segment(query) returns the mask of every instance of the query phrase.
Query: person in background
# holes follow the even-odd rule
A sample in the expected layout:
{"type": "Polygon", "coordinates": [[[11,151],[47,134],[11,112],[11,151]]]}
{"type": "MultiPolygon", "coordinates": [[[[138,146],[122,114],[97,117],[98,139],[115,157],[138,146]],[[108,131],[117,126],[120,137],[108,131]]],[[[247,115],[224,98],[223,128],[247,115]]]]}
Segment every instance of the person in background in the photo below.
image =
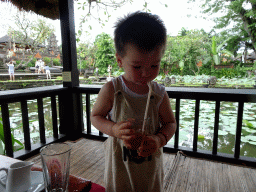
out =
{"type": "Polygon", "coordinates": [[[11,59],[9,63],[7,63],[9,73],[10,77],[11,78],[9,79],[14,81],[15,80],[14,71],[14,65],[12,59],[11,59]]]}
{"type": "Polygon", "coordinates": [[[40,72],[45,73],[44,68],[44,64],[45,66],[44,60],[43,62],[41,58],[39,61],[40,61],[40,68],[39,66],[40,72]]]}
{"type": "Polygon", "coordinates": [[[51,76],[49,66],[45,65],[44,67],[47,79],[51,79],[51,76]]]}
{"type": "Polygon", "coordinates": [[[143,12],[136,12],[126,16],[118,21],[115,27],[114,38],[118,66],[124,70],[124,74],[104,84],[99,93],[91,114],[91,121],[94,127],[103,133],[109,135],[108,140],[104,143],[105,151],[105,170],[104,181],[107,192],[121,192],[125,191],[134,192],[162,192],[164,175],[163,166],[163,148],[175,133],[176,127],[176,121],[170,105],[170,101],[164,87],[153,80],[159,75],[160,63],[165,51],[167,34],[162,20],[156,15],[143,12]],[[144,119],[146,105],[148,100],[148,93],[150,100],[148,109],[147,124],[144,130],[144,135],[140,131],[142,127],[140,121],[144,119]]]}
{"type": "Polygon", "coordinates": [[[108,68],[109,77],[111,77],[111,73],[112,67],[113,66],[109,65],[108,68]]]}
{"type": "Polygon", "coordinates": [[[97,66],[95,70],[95,75],[98,76],[99,70],[99,68],[97,66]]]}
{"type": "Polygon", "coordinates": [[[35,63],[35,73],[36,73],[40,74],[39,73],[40,68],[39,70],[40,67],[40,63],[41,65],[40,60],[37,60],[35,63]]]}

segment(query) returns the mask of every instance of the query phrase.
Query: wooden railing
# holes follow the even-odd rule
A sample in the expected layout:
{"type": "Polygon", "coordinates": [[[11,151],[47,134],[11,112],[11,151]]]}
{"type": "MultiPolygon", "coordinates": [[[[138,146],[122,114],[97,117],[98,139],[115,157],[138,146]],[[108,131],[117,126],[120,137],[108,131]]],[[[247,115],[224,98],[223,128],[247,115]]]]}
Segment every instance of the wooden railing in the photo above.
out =
{"type": "MultiPolygon", "coordinates": [[[[234,89],[188,88],[173,88],[167,87],[166,90],[170,98],[175,98],[176,102],[175,108],[175,112],[177,124],[177,129],[174,138],[174,145],[166,145],[164,148],[165,151],[172,152],[182,151],[191,156],[210,159],[225,162],[240,164],[244,164],[256,167],[256,158],[240,156],[240,151],[242,124],[243,117],[244,103],[249,102],[256,103],[256,89],[234,89]],[[220,102],[227,101],[238,102],[237,121],[236,127],[235,146],[234,154],[227,154],[219,153],[217,149],[218,144],[219,130],[220,103],[220,102]],[[215,115],[213,139],[212,151],[201,150],[197,148],[198,136],[200,104],[202,100],[215,101],[215,115]],[[192,148],[187,148],[179,146],[180,108],[180,103],[181,99],[195,100],[195,114],[194,123],[193,146],[192,148]]],[[[91,107],[90,106],[91,102],[90,98],[92,94],[98,94],[102,85],[80,85],[80,87],[69,88],[65,88],[61,86],[51,86],[39,88],[34,88],[10,91],[4,91],[0,92],[0,103],[1,107],[6,147],[6,154],[9,156],[21,159],[25,159],[39,152],[40,148],[48,143],[62,141],[71,138],[66,134],[65,129],[61,130],[57,123],[57,105],[56,97],[61,98],[65,97],[65,95],[71,92],[76,95],[81,97],[85,94],[85,102],[86,114],[81,113],[78,113],[78,122],[85,114],[86,116],[86,122],[77,123],[78,128],[72,128],[70,125],[67,130],[71,133],[73,129],[77,137],[83,137],[103,140],[107,139],[107,135],[105,135],[100,132],[92,132],[90,118],[91,107]],[[21,104],[23,128],[24,132],[25,149],[14,153],[12,148],[8,104],[9,103],[20,102],[21,104]],[[31,100],[32,99],[37,99],[38,109],[40,137],[40,143],[31,146],[28,118],[27,100],[31,100]],[[42,98],[49,97],[51,98],[53,133],[53,138],[46,139],[45,134],[43,107],[42,98]],[[80,136],[79,130],[83,131],[80,136]]],[[[60,117],[60,121],[67,122],[63,120],[66,116],[61,117],[61,115],[65,102],[63,102],[59,105],[60,117]]],[[[80,105],[79,111],[82,107],[80,105]]]]}
{"type": "MultiPolygon", "coordinates": [[[[174,145],[169,145],[169,144],[164,147],[164,151],[173,152],[182,151],[186,153],[187,155],[201,158],[205,158],[213,160],[238,164],[244,164],[256,167],[256,158],[248,157],[240,157],[240,151],[241,137],[243,114],[244,107],[244,103],[249,102],[256,103],[256,89],[227,89],[205,88],[176,88],[166,87],[166,90],[170,98],[176,98],[176,107],[175,112],[177,124],[177,129],[174,138],[174,145]],[[237,121],[236,128],[235,145],[235,149],[234,154],[226,154],[217,152],[219,133],[218,135],[219,127],[220,105],[220,101],[225,101],[238,102],[237,121]],[[198,133],[199,123],[200,101],[204,100],[211,101],[215,101],[215,115],[213,140],[213,144],[212,151],[200,150],[197,145],[198,143],[198,133]],[[195,100],[195,115],[194,124],[193,147],[189,148],[179,146],[180,116],[180,103],[181,99],[191,99],[195,100]]],[[[97,85],[83,85],[78,88],[78,92],[82,94],[86,94],[86,116],[89,117],[91,111],[89,103],[91,94],[97,94],[99,91],[101,86],[97,85]]],[[[86,123],[87,127],[84,133],[84,137],[91,138],[96,138],[104,140],[108,137],[99,132],[98,135],[91,131],[91,123],[88,117],[86,123]]]]}
{"type": "Polygon", "coordinates": [[[66,89],[62,86],[53,86],[34,88],[22,89],[7,91],[0,91],[0,102],[3,128],[4,132],[4,136],[6,155],[12,157],[21,159],[25,159],[39,152],[40,148],[45,145],[50,143],[55,142],[66,139],[65,134],[61,134],[58,128],[57,117],[57,102],[56,97],[64,93],[66,89]],[[13,151],[12,140],[10,125],[10,120],[9,109],[8,104],[15,102],[19,102],[21,107],[22,117],[23,130],[24,134],[24,149],[16,152],[13,151]],[[40,142],[36,144],[31,144],[30,132],[29,121],[28,109],[27,100],[37,99],[38,114],[39,128],[40,138],[40,142]],[[51,100],[52,123],[53,131],[53,138],[46,138],[45,133],[44,115],[43,102],[43,98],[45,98],[50,96],[51,100]]]}

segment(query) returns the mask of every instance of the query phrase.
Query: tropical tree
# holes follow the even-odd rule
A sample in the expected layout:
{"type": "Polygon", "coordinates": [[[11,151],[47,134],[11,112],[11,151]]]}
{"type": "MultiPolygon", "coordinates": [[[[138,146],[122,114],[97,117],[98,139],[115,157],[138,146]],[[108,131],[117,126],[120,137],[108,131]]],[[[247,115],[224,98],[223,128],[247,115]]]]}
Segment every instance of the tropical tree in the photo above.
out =
{"type": "Polygon", "coordinates": [[[107,73],[107,69],[110,64],[112,66],[112,70],[114,70],[118,69],[117,63],[115,59],[114,41],[113,40],[110,36],[109,34],[103,33],[96,36],[94,44],[97,46],[97,50],[95,56],[96,56],[95,61],[95,67],[98,67],[99,69],[99,74],[102,74],[107,73]]]}
{"type": "MultiPolygon", "coordinates": [[[[239,47],[240,42],[243,42],[244,46],[251,48],[255,51],[256,49],[256,0],[225,0],[227,1],[219,0],[187,0],[191,2],[199,3],[203,14],[218,15],[214,19],[216,24],[215,27],[217,29],[222,29],[227,34],[230,36],[234,36],[227,42],[235,46],[236,48],[239,47]]],[[[234,52],[237,49],[229,49],[234,52]]]]}
{"type": "Polygon", "coordinates": [[[88,43],[80,43],[77,48],[78,62],[78,67],[84,69],[90,67],[94,67],[94,63],[96,50],[96,46],[91,44],[87,42],[88,43]]]}
{"type": "MultiPolygon", "coordinates": [[[[42,19],[35,20],[30,17],[23,11],[18,14],[17,13],[14,19],[16,24],[15,28],[10,28],[8,33],[9,33],[13,40],[16,40],[20,42],[21,49],[22,48],[26,48],[24,47],[29,46],[31,50],[33,55],[37,54],[40,49],[44,46],[46,40],[54,30],[54,27],[50,24],[47,23],[46,20],[42,19]]],[[[24,65],[26,66],[30,61],[30,60],[24,65]]]]}
{"type": "Polygon", "coordinates": [[[204,48],[208,41],[208,34],[206,33],[202,30],[192,30],[188,31],[188,29],[185,34],[186,35],[171,37],[173,36],[168,36],[167,40],[167,44],[166,51],[161,64],[165,71],[170,71],[171,68],[175,68],[178,65],[181,70],[181,72],[186,69],[186,73],[198,74],[200,69],[199,68],[197,64],[197,63],[205,58],[208,53],[207,52],[205,48],[204,48]]]}

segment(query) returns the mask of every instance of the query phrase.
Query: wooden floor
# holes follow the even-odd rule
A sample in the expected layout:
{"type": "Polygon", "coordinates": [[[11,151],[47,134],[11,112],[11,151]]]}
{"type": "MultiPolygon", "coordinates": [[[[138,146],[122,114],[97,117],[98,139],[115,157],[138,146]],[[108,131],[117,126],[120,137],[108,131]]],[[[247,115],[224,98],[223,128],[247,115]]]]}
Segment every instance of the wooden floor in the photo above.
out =
{"type": "MultiPolygon", "coordinates": [[[[232,165],[216,162],[188,157],[179,152],[175,154],[164,153],[164,169],[165,173],[164,184],[164,191],[173,192],[226,192],[256,192],[256,169],[232,165]]],[[[68,142],[72,145],[71,158],[70,173],[74,175],[82,177],[104,186],[104,157],[103,142],[99,141],[85,139],[81,139],[76,142],[68,142]]],[[[41,160],[39,155],[28,159],[41,167],[41,160]]]]}

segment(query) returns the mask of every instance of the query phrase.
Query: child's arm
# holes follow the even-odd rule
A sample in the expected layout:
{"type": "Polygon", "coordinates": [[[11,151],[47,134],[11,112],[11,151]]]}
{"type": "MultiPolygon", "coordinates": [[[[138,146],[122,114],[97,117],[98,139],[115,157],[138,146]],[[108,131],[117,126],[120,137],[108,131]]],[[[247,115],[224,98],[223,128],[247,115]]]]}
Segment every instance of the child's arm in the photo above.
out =
{"type": "Polygon", "coordinates": [[[148,136],[145,137],[143,142],[139,149],[140,153],[138,154],[145,157],[148,156],[152,154],[159,148],[165,146],[170,139],[171,139],[174,134],[176,130],[176,121],[172,110],[171,107],[169,98],[166,92],[165,93],[162,103],[160,104],[159,111],[159,115],[160,121],[162,126],[161,126],[159,131],[157,131],[156,135],[148,136]]]}
{"type": "Polygon", "coordinates": [[[124,140],[128,140],[132,138],[132,134],[134,133],[133,129],[131,129],[131,122],[125,121],[120,122],[116,123],[112,121],[107,119],[106,117],[110,110],[112,109],[114,100],[114,88],[112,82],[110,81],[105,84],[100,91],[98,95],[97,101],[95,102],[91,115],[91,121],[94,126],[95,127],[100,131],[110,136],[117,137],[124,140]]]}

